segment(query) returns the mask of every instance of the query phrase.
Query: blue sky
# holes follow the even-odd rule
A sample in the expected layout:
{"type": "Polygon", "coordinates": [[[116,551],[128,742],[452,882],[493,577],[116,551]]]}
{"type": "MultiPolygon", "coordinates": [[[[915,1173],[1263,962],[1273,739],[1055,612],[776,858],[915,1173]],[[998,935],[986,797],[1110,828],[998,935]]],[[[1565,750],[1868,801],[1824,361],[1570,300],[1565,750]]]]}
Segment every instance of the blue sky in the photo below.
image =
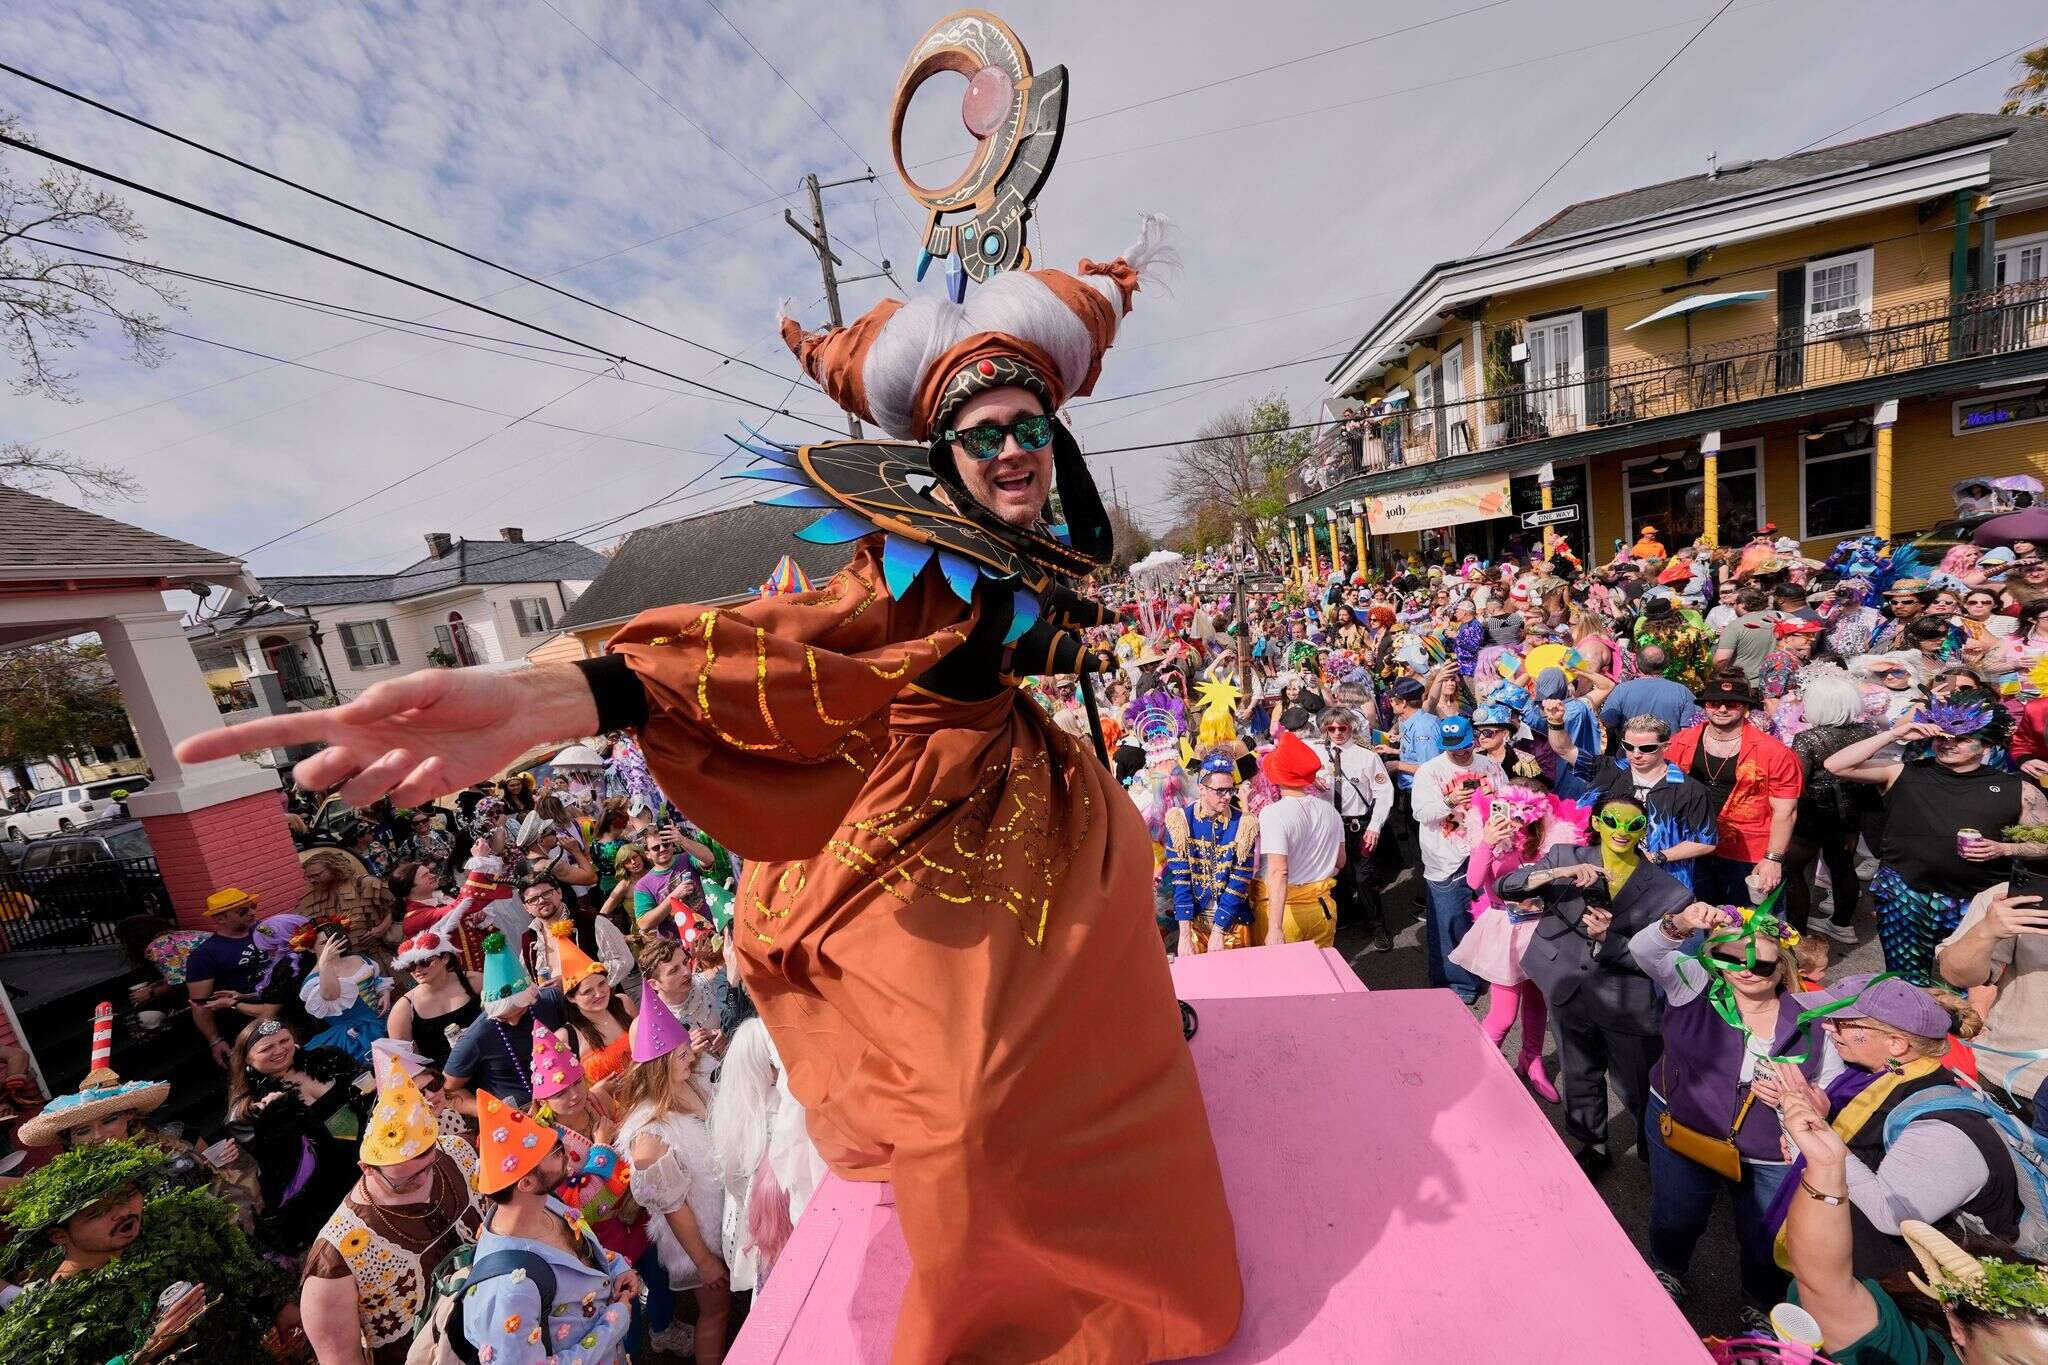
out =
{"type": "MultiPolygon", "coordinates": [[[[905,52],[942,7],[737,0],[723,10],[860,154],[850,151],[704,1],[300,4],[150,2],[6,6],[0,24],[5,60],[523,270],[556,283],[794,378],[795,366],[772,333],[779,299],[815,327],[824,321],[814,260],[780,219],[806,170],[837,179],[874,165],[884,181],[830,192],[831,223],[852,274],[887,255],[908,289],[921,215],[890,174],[886,109],[905,52]]],[[[1049,1],[1001,8],[1042,66],[1065,62],[1074,88],[1062,158],[1040,203],[1039,261],[1114,256],[1147,210],[1176,221],[1187,268],[1174,290],[1143,293],[1096,396],[1340,351],[1430,262],[1466,253],[1718,5],[1711,0],[1517,0],[1380,41],[1359,41],[1484,2],[1085,4],[1049,1]],[[1351,44],[1244,80],[1228,76],[1351,44]]],[[[178,329],[358,377],[313,374],[175,338],[166,365],[143,372],[104,336],[73,352],[81,403],[0,394],[0,441],[33,439],[130,470],[145,492],[114,515],[236,553],[473,443],[474,448],[388,494],[251,556],[258,573],[388,570],[416,558],[427,530],[483,537],[518,524],[532,537],[587,525],[658,498],[716,461],[747,409],[686,394],[645,371],[584,381],[559,354],[492,355],[193,284],[178,329]],[[596,438],[504,419],[554,398],[539,419],[610,435],[596,438]],[[458,399],[489,414],[372,387],[361,378],[458,399]]],[[[2048,38],[2039,4],[1991,0],[1935,8],[1902,0],[1741,0],[1495,240],[1503,242],[1572,200],[1792,149],[2028,40],[2048,38]]],[[[18,113],[46,146],[508,312],[774,405],[790,386],[423,245],[1,75],[0,110],[18,113]]],[[[167,205],[137,200],[151,259],[186,269],[522,341],[545,340],[167,205]]],[[[1275,388],[1312,413],[1326,363],[1075,411],[1077,431],[1092,449],[1181,438],[1222,407],[1275,388]]],[[[1846,137],[1996,103],[2011,74],[2004,63],[1854,128],[1846,137]]],[[[1141,513],[1163,510],[1162,458],[1157,451],[1100,461],[1141,513]]],[[[957,123],[940,100],[914,111],[907,159],[964,149],[957,123]]],[[[712,475],[673,505],[621,521],[604,535],[748,495],[712,475]]],[[[847,287],[850,314],[890,292],[878,280],[847,287]]],[[[832,420],[825,399],[800,388],[787,405],[832,420]]],[[[815,429],[779,419],[768,431],[794,440],[815,429]]]]}

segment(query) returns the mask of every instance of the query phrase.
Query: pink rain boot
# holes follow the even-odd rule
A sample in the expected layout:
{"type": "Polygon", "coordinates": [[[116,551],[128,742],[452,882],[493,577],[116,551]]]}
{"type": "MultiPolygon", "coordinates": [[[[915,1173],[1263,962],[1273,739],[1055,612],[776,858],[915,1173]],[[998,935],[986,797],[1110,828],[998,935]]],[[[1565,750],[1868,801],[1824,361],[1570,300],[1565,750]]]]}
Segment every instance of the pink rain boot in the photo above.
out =
{"type": "Polygon", "coordinates": [[[1518,1058],[1515,1069],[1525,1080],[1531,1089],[1545,1102],[1555,1105],[1561,1101],[1559,1093],[1548,1077],[1543,1063],[1540,1046],[1534,1050],[1524,1049],[1518,1058]]]}

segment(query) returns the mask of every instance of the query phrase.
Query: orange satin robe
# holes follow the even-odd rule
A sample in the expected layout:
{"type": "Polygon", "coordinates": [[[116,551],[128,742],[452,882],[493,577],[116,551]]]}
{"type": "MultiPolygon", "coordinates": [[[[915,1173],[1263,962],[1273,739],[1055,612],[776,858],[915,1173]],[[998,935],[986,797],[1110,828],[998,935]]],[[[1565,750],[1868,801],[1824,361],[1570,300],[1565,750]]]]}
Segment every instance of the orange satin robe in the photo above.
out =
{"type": "Polygon", "coordinates": [[[848,568],[816,592],[757,600],[727,611],[682,606],[640,615],[611,641],[646,685],[651,715],[640,736],[654,777],[694,820],[747,861],[732,930],[746,983],[771,1031],[823,1156],[845,1178],[890,1181],[914,1265],[895,1334],[896,1361],[1136,1361],[1212,1353],[1234,1335],[1242,1300],[1231,1216],[1152,912],[1150,843],[1140,816],[1110,775],[1012,686],[981,702],[946,701],[911,685],[934,662],[962,644],[976,617],[929,571],[897,602],[882,587],[878,538],[868,538],[848,568]]]}

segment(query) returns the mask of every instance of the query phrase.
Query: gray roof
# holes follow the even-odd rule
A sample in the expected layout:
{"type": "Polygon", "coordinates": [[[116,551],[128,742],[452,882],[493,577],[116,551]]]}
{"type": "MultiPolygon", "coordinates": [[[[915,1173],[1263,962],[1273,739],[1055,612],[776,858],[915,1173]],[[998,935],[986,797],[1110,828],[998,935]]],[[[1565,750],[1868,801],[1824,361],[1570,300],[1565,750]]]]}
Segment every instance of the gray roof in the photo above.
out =
{"type": "Polygon", "coordinates": [[[817,518],[816,511],[745,504],[636,530],[616,549],[604,571],[573,605],[558,627],[568,629],[621,620],[647,609],[681,603],[719,603],[753,594],[788,553],[814,583],[821,583],[849,561],[851,545],[817,545],[795,539],[793,532],[817,518]]]}
{"type": "Polygon", "coordinates": [[[0,573],[12,577],[45,573],[61,577],[107,577],[144,574],[226,581],[246,572],[240,559],[22,490],[0,485],[0,573]]]}
{"type": "Polygon", "coordinates": [[[2048,180],[2048,118],[1958,112],[1916,125],[1787,157],[1726,166],[1713,179],[1703,174],[1659,183],[1569,205],[1515,241],[1515,245],[1564,236],[1816,179],[1851,169],[1908,159],[2005,133],[2013,134],[2010,142],[1992,153],[1990,189],[2048,180]]]}
{"type": "Polygon", "coordinates": [[[457,540],[445,556],[425,557],[397,573],[380,575],[320,575],[262,576],[263,586],[275,600],[294,608],[402,600],[464,586],[594,580],[606,569],[606,557],[575,541],[457,540]]]}

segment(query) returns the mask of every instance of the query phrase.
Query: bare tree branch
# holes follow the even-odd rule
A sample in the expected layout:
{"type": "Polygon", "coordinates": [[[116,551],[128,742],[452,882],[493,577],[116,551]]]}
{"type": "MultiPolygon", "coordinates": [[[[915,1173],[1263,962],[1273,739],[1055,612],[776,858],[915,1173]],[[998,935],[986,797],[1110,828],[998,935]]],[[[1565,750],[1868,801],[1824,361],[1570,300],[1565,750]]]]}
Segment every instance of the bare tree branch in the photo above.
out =
{"type": "MultiPolygon", "coordinates": [[[[164,360],[163,321],[154,313],[126,301],[137,292],[166,308],[181,308],[183,299],[169,277],[145,264],[84,262],[26,238],[30,233],[87,240],[102,233],[132,244],[146,237],[129,205],[80,172],[47,168],[31,179],[18,178],[11,163],[0,157],[0,346],[18,369],[10,384],[18,394],[38,393],[66,402],[78,402],[74,372],[59,368],[58,355],[77,346],[105,318],[111,318],[127,340],[131,360],[150,368],[164,360]]],[[[34,141],[13,115],[0,115],[0,130],[22,141],[34,141]]]]}
{"type": "Polygon", "coordinates": [[[124,470],[79,459],[63,451],[43,451],[23,443],[0,444],[0,485],[30,491],[37,491],[67,481],[75,493],[84,501],[133,500],[141,493],[138,483],[124,470]]]}
{"type": "Polygon", "coordinates": [[[1285,399],[1276,393],[1212,417],[1198,431],[1195,440],[1168,455],[1173,476],[1175,519],[1192,533],[1221,539],[1238,534],[1250,543],[1262,566],[1271,567],[1271,544],[1277,542],[1280,520],[1286,506],[1285,479],[1309,456],[1310,442],[1306,432],[1288,431],[1292,419],[1285,399]]]}

